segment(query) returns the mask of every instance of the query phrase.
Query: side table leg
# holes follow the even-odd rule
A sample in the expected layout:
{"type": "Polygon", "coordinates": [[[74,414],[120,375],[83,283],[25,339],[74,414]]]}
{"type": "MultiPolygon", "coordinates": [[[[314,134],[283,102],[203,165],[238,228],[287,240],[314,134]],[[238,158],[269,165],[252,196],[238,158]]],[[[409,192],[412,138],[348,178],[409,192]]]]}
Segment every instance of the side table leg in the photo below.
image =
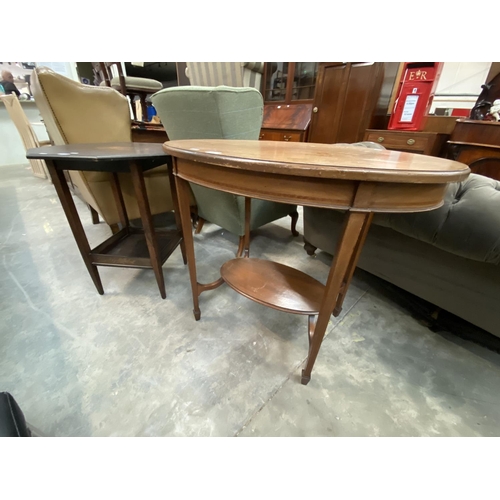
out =
{"type": "Polygon", "coordinates": [[[142,169],[136,164],[132,162],[130,166],[131,175],[140,213],[150,257],[152,267],[154,271],[162,299],[166,298],[165,284],[156,235],[151,215],[142,169]]]}
{"type": "Polygon", "coordinates": [[[103,295],[104,292],[100,277],[96,266],[92,264],[92,260],[90,254],[91,250],[75,205],[73,200],[63,171],[56,169],[51,161],[47,161],[47,167],[64,211],[76,242],[88,271],[96,287],[99,294],[103,295]]]}
{"type": "MultiPolygon", "coordinates": [[[[180,215],[179,203],[176,184],[175,181],[175,177],[173,174],[173,170],[172,159],[170,156],[167,162],[168,172],[170,188],[171,192],[172,200],[174,207],[174,213],[176,224],[177,229],[183,234],[182,226],[180,215]]],[[[183,235],[180,244],[183,261],[185,265],[187,264],[186,249],[183,235]]]]}
{"type": "Polygon", "coordinates": [[[189,188],[189,183],[176,175],[175,180],[177,190],[183,235],[185,246],[192,291],[193,303],[194,308],[193,312],[196,320],[199,320],[201,316],[201,312],[199,306],[199,298],[197,278],[193,236],[192,232],[190,211],[189,188]]]}
{"type": "Polygon", "coordinates": [[[340,292],[333,312],[334,316],[338,316],[340,314],[345,296],[353,275],[356,268],[356,265],[365,242],[374,214],[370,213],[366,218],[359,238],[354,251],[343,281],[341,290],[340,292]]]}
{"type": "Polygon", "coordinates": [[[348,283],[341,289],[350,268],[355,266],[361,250],[361,244],[358,249],[358,243],[362,243],[363,234],[367,232],[371,218],[370,213],[348,212],[342,234],[339,240],[327,281],[325,292],[313,333],[310,320],[309,324],[309,336],[310,340],[309,351],[306,366],[302,371],[301,383],[305,385],[310,381],[311,373],[323,339],[333,310],[336,306],[341,292],[345,295],[348,283]]]}

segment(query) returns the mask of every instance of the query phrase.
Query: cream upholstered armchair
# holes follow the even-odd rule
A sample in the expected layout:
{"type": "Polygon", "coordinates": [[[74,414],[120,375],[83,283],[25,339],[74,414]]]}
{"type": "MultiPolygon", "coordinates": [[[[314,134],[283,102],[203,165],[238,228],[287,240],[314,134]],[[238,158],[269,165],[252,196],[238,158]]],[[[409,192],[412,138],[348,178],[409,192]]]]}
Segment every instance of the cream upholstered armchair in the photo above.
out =
{"type": "MultiPolygon", "coordinates": [[[[128,99],[113,88],[84,85],[60,75],[48,68],[40,67],[33,71],[31,85],[36,104],[45,123],[49,135],[55,145],[83,143],[131,142],[131,123],[128,99]]],[[[115,203],[109,173],[70,171],[71,179],[86,203],[99,213],[106,223],[114,229],[119,221],[119,217],[115,203]]],[[[167,167],[164,165],[146,172],[144,176],[152,215],[172,211],[174,207],[171,195],[167,167]]],[[[118,174],[128,216],[131,220],[140,218],[139,212],[131,179],[129,174],[118,174]]]]}
{"type": "MultiPolygon", "coordinates": [[[[17,130],[26,149],[42,147],[43,146],[48,146],[52,143],[49,141],[39,141],[39,140],[20,103],[15,93],[10,95],[1,95],[0,99],[4,104],[17,130]]],[[[42,178],[49,178],[45,162],[41,160],[31,159],[29,160],[34,176],[42,178]]]]}
{"type": "Polygon", "coordinates": [[[189,79],[191,85],[198,86],[211,86],[213,87],[222,85],[234,87],[253,87],[260,91],[262,76],[264,69],[264,62],[187,62],[186,75],[189,79]]]}

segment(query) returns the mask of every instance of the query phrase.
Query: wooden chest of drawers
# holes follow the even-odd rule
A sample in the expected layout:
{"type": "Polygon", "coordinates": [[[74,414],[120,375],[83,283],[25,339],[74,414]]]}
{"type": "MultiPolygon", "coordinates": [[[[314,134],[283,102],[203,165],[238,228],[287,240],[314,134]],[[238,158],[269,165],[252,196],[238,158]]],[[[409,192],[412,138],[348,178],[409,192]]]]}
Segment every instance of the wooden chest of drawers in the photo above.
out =
{"type": "Polygon", "coordinates": [[[364,137],[364,141],[369,141],[381,144],[387,149],[421,154],[433,156],[439,156],[441,153],[449,135],[435,132],[421,132],[390,130],[384,130],[366,129],[364,137]]]}

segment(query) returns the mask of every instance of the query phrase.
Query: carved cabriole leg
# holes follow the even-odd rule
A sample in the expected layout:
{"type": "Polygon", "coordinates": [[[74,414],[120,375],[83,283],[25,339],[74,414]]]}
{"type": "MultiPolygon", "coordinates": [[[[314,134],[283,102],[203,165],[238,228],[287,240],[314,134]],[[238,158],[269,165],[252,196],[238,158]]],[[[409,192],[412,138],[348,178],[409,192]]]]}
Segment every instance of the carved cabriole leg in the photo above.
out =
{"type": "Polygon", "coordinates": [[[245,211],[244,218],[245,216],[244,225],[244,235],[239,237],[239,244],[236,256],[238,258],[244,257],[249,258],[250,234],[251,206],[251,198],[245,196],[245,211]]]}
{"type": "Polygon", "coordinates": [[[298,211],[296,209],[295,211],[289,214],[291,218],[291,231],[293,236],[299,236],[299,234],[297,230],[296,229],[296,225],[298,221],[299,215],[298,211]]]}
{"type": "MultiPolygon", "coordinates": [[[[305,385],[310,381],[311,373],[313,367],[328,325],[329,320],[333,310],[336,306],[341,292],[343,283],[351,267],[356,265],[357,259],[353,258],[360,240],[368,229],[367,220],[371,220],[370,213],[352,212],[347,212],[346,218],[342,234],[338,242],[334,258],[329,274],[324,295],[314,330],[310,337],[310,344],[308,356],[305,368],[302,371],[302,376],[301,383],[305,385]]],[[[311,320],[309,326],[311,331],[311,320]]],[[[360,251],[357,251],[358,258],[360,251]]],[[[344,286],[344,295],[346,290],[344,286]]]]}
{"type": "Polygon", "coordinates": [[[236,255],[237,258],[239,258],[243,256],[243,253],[245,245],[245,236],[240,236],[239,239],[239,244],[238,249],[236,255]]]}

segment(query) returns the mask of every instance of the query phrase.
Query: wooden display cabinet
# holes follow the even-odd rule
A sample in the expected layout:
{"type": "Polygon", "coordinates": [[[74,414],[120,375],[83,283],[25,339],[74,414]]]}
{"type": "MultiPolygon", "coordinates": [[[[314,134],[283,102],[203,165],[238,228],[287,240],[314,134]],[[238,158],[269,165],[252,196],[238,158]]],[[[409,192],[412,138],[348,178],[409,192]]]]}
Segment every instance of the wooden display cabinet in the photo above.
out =
{"type": "Polygon", "coordinates": [[[263,84],[264,108],[264,117],[260,136],[261,140],[296,142],[307,142],[309,124],[311,120],[312,106],[318,69],[318,62],[282,62],[280,63],[265,63],[263,84]]]}
{"type": "Polygon", "coordinates": [[[338,62],[330,63],[291,63],[266,63],[262,89],[265,103],[263,124],[260,136],[261,140],[302,141],[321,143],[356,142],[361,141],[366,128],[383,128],[387,125],[388,106],[400,63],[383,63],[375,62],[353,63],[338,62]]]}

